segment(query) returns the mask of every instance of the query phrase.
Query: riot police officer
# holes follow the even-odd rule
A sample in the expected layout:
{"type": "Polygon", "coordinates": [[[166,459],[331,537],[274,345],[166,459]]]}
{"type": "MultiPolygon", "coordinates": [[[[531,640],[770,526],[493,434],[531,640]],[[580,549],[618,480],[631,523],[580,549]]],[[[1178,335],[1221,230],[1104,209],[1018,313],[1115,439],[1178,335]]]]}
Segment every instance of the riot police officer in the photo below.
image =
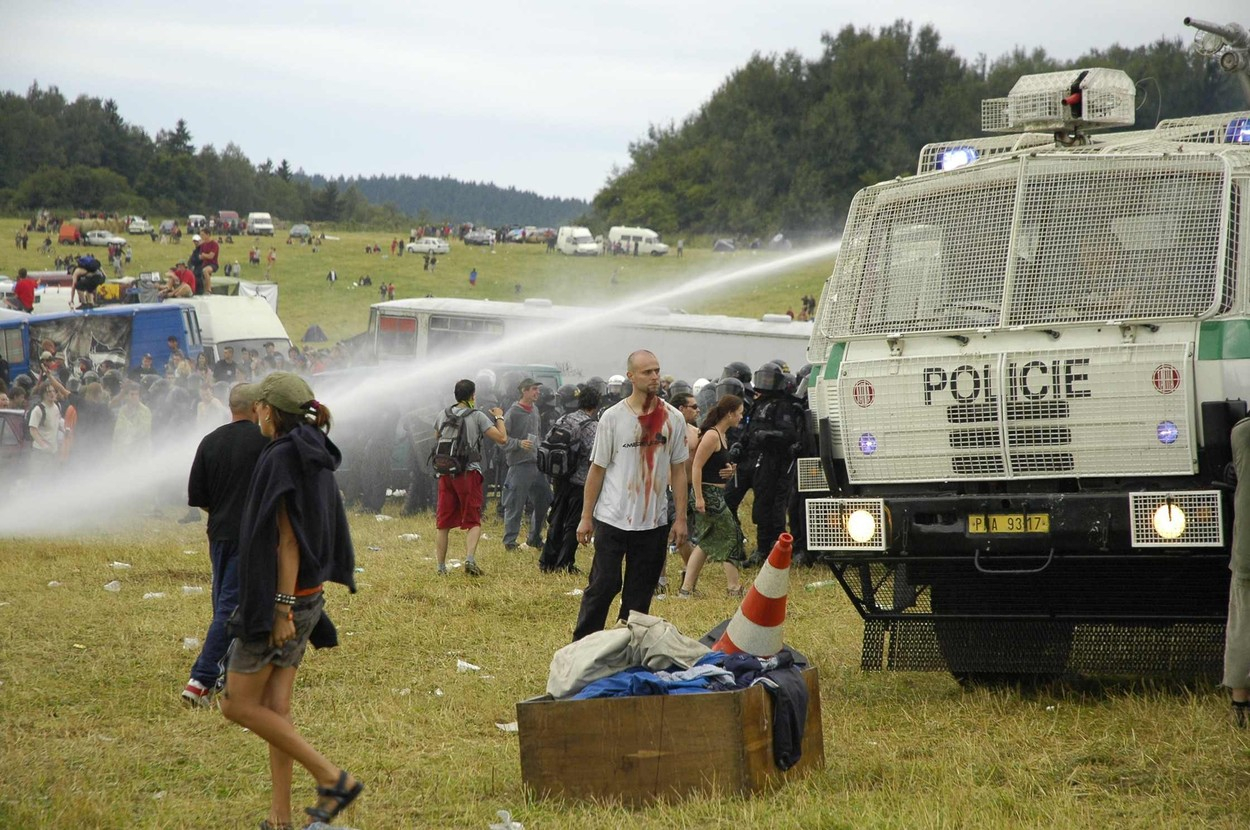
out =
{"type": "MultiPolygon", "coordinates": [[[[809,494],[799,492],[798,487],[793,486],[788,509],[790,534],[794,537],[793,548],[793,564],[810,566],[816,563],[807,548],[806,503],[809,494]]],[[[807,392],[808,380],[813,367],[809,362],[800,368],[794,380],[794,388],[788,392],[799,404],[803,411],[805,419],[800,433],[798,457],[812,457],[819,454],[811,414],[808,407],[807,392]]]]}
{"type": "Polygon", "coordinates": [[[757,528],[757,551],[748,561],[752,564],[761,564],[778,538],[786,529],[786,515],[793,485],[794,467],[805,422],[804,410],[786,389],[786,377],[781,367],[774,363],[765,363],[754,374],[754,386],[758,396],[747,432],[748,463],[752,466],[752,486],[754,493],[752,516],[757,528]]]}

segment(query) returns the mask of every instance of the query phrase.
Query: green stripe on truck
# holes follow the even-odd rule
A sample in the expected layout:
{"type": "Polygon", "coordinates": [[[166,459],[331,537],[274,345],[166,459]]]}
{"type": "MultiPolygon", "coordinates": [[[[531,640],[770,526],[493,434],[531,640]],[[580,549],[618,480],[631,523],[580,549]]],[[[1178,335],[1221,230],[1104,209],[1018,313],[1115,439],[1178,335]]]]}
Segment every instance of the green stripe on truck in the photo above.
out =
{"type": "Polygon", "coordinates": [[[1250,320],[1211,320],[1200,323],[1198,351],[1198,360],[1250,359],[1250,320]]]}
{"type": "Polygon", "coordinates": [[[824,369],[824,379],[836,379],[846,347],[846,343],[834,343],[831,348],[824,369]]]}

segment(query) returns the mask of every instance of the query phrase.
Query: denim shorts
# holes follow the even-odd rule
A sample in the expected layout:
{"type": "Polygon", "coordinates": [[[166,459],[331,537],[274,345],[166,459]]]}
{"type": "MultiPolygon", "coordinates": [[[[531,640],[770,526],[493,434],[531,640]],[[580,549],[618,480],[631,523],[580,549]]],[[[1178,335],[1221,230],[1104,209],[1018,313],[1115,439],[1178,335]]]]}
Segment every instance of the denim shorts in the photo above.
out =
{"type": "Polygon", "coordinates": [[[286,668],[299,666],[306,649],[311,633],[323,613],[324,597],[322,591],[315,594],[298,598],[292,610],[297,635],[280,647],[271,646],[268,638],[249,640],[235,638],[231,644],[227,662],[227,671],[247,674],[256,673],[267,665],[286,668]]]}

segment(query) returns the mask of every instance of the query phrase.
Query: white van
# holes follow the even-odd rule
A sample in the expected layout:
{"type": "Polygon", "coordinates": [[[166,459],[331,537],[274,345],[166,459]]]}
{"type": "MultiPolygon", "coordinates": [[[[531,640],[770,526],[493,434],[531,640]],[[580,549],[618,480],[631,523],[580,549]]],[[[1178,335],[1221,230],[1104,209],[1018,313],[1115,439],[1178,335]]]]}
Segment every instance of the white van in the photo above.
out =
{"type": "Polygon", "coordinates": [[[165,302],[188,305],[196,309],[201,331],[204,352],[209,355],[210,362],[214,362],[221,357],[221,348],[232,345],[237,359],[241,349],[255,350],[264,356],[264,343],[273,342],[276,352],[285,360],[292,343],[278,316],[268,301],[260,296],[205,295],[191,298],[166,300],[165,302]]]}
{"type": "Polygon", "coordinates": [[[246,222],[246,231],[247,235],[259,235],[274,236],[274,226],[272,218],[270,214],[266,212],[253,212],[248,214],[246,222]]]}
{"type": "Polygon", "coordinates": [[[661,256],[667,254],[670,246],[661,242],[658,234],[652,230],[640,227],[614,226],[609,231],[608,237],[609,245],[614,249],[619,241],[623,253],[632,255],[636,243],[639,254],[649,254],[653,256],[661,256]]]}
{"type": "Polygon", "coordinates": [[[557,250],[562,254],[578,256],[594,256],[599,254],[599,248],[587,227],[573,226],[563,226],[558,229],[556,245],[557,250]]]}

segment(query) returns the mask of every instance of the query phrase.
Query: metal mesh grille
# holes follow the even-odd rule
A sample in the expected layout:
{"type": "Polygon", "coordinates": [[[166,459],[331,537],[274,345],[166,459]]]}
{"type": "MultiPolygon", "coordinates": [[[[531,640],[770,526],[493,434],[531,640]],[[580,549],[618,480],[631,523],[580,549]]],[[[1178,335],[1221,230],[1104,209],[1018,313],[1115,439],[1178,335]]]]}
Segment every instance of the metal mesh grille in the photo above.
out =
{"type": "Polygon", "coordinates": [[[799,492],[827,492],[829,489],[820,458],[797,458],[797,488],[799,492]]]}
{"type": "Polygon", "coordinates": [[[1029,148],[1051,146],[1054,142],[1053,136],[1039,133],[1025,133],[1015,135],[980,138],[930,144],[922,148],[918,165],[917,175],[941,169],[942,155],[948,151],[961,149],[974,151],[977,159],[984,159],[1029,148]]]}
{"type": "Polygon", "coordinates": [[[861,668],[867,672],[877,670],[1035,673],[1142,674],[1218,678],[1222,667],[1225,630],[1224,624],[1212,623],[1159,626],[1076,625],[1041,621],[1001,622],[986,635],[984,625],[924,619],[865,620],[861,668]],[[1071,637],[1071,647],[1064,661],[1060,652],[1044,644],[1066,641],[1071,637]],[[976,649],[976,642],[1005,644],[1002,648],[976,649]],[[947,641],[945,654],[934,627],[943,628],[941,634],[947,641]]]}
{"type": "Polygon", "coordinates": [[[850,336],[1111,320],[1188,317],[1207,312],[1220,298],[1222,222],[1230,163],[1220,156],[1197,154],[1161,156],[1042,153],[1013,160],[990,160],[936,176],[925,176],[866,189],[856,196],[818,327],[823,338],[839,340],[850,336]]]}
{"type": "Polygon", "coordinates": [[[987,132],[996,132],[1010,129],[1009,110],[1009,102],[1007,97],[982,100],[981,109],[982,131],[987,132]]]}
{"type": "Polygon", "coordinates": [[[1140,548],[1161,547],[1222,547],[1224,543],[1222,501],[1219,491],[1189,491],[1180,493],[1142,492],[1130,494],[1130,506],[1132,545],[1140,548]],[[1164,538],[1155,528],[1155,516],[1160,509],[1164,509],[1164,520],[1175,520],[1178,515],[1171,511],[1179,510],[1184,520],[1182,532],[1173,538],[1164,538]]]}
{"type": "Polygon", "coordinates": [[[1190,344],[1023,352],[953,358],[909,357],[861,361],[843,360],[836,402],[848,475],[853,483],[1158,474],[1192,474],[1196,466],[1187,390],[1192,381],[1190,344]]]}
{"type": "Polygon", "coordinates": [[[812,550],[839,551],[879,551],[885,549],[884,523],[885,519],[884,502],[880,499],[808,499],[806,503],[807,531],[807,549],[812,550]],[[857,542],[851,537],[847,527],[849,517],[856,511],[864,511],[873,518],[873,534],[864,542],[857,542]]]}
{"type": "Polygon", "coordinates": [[[1073,165],[1067,158],[1034,159],[1026,166],[1014,259],[1015,275],[1008,316],[1009,325],[1032,325],[1051,322],[1185,316],[1205,313],[1218,299],[1218,279],[1225,172],[1222,164],[1210,157],[1100,158],[1096,164],[1073,165]],[[1070,208],[1079,203],[1079,222],[1070,208]]]}
{"type": "MultiPolygon", "coordinates": [[[[1014,85],[1007,98],[1007,124],[1004,128],[1039,130],[1043,129],[1058,130],[1073,124],[1093,126],[1121,126],[1134,124],[1135,88],[1133,82],[1123,71],[1095,68],[1086,71],[1082,79],[1080,69],[1023,76],[1014,85]],[[1079,82],[1082,94],[1082,111],[1079,118],[1064,101],[1073,84],[1079,82]]],[[[986,115],[983,107],[983,129],[986,115]]]]}

